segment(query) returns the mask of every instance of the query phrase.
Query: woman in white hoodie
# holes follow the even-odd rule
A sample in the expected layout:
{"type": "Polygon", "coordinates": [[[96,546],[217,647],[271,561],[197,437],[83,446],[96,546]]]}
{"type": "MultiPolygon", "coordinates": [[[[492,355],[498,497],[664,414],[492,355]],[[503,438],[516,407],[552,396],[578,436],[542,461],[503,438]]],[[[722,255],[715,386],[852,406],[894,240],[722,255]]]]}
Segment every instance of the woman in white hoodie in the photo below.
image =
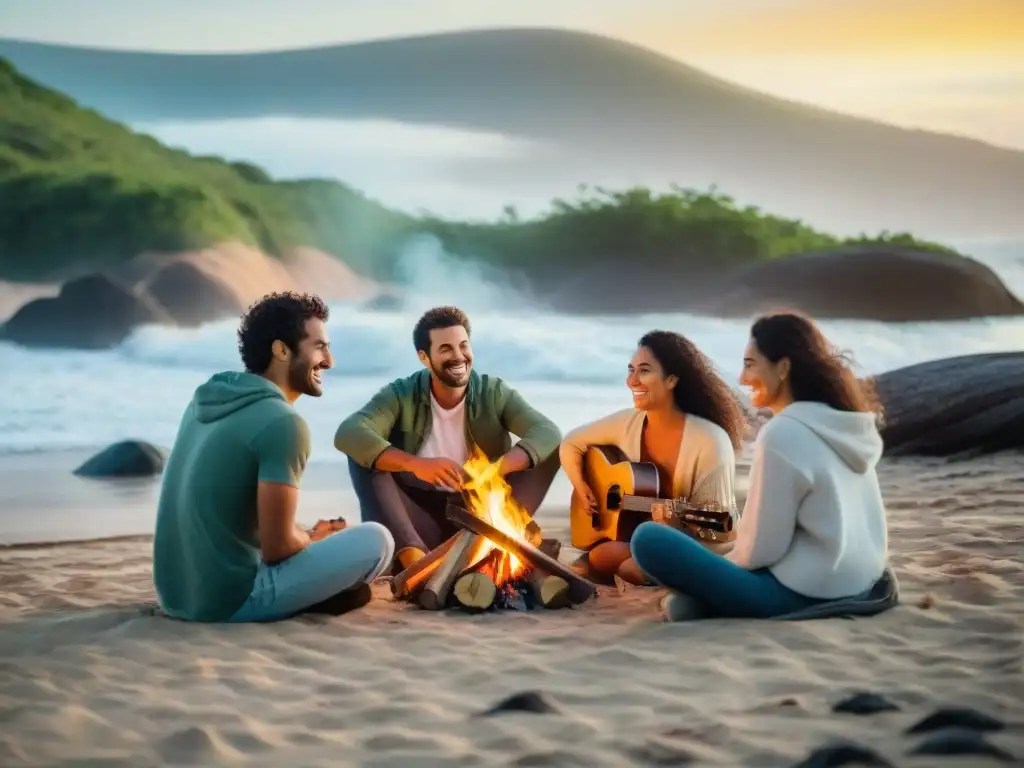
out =
{"type": "Polygon", "coordinates": [[[876,420],[881,410],[870,386],[861,382],[810,320],[791,312],[764,316],[754,323],[744,357],[741,383],[752,390],[753,405],[771,410],[774,416],[757,437],[746,503],[733,549],[725,556],[716,555],[681,532],[657,522],[644,523],[635,530],[630,546],[635,563],[650,579],[674,591],[664,606],[670,619],[703,616],[770,618],[798,611],[823,602],[854,596],[869,590],[882,575],[887,561],[887,519],[875,469],[883,448],[876,420]]]}

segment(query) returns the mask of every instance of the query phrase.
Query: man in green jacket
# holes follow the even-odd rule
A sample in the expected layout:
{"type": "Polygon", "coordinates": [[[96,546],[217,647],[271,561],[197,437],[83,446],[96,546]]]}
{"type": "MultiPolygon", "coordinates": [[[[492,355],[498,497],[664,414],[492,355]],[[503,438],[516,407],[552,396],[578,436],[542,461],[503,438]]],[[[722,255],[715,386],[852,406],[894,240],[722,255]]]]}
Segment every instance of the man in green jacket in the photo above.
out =
{"type": "MultiPolygon", "coordinates": [[[[369,402],[342,422],[335,435],[335,447],[349,457],[349,469],[364,521],[380,522],[393,534],[399,565],[404,569],[456,532],[445,516],[446,503],[462,489],[465,478],[462,466],[477,448],[498,464],[518,503],[532,516],[545,496],[559,468],[558,448],[562,437],[558,428],[501,379],[473,371],[469,318],[457,307],[445,306],[427,310],[413,329],[413,343],[425,369],[384,386],[369,402]],[[510,432],[520,439],[513,447],[510,432]]],[[[536,538],[540,531],[534,524],[529,534],[536,538]]]]}

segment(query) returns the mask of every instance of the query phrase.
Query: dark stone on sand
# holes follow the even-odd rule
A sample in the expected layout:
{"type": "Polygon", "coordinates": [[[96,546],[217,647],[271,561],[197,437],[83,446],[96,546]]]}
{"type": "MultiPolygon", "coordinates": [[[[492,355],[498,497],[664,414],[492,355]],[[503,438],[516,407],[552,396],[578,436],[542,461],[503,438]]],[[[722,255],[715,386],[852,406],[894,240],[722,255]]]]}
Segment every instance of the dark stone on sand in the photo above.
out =
{"type": "Polygon", "coordinates": [[[1024,304],[1010,292],[993,270],[975,259],[899,246],[864,245],[759,262],[727,276],[715,286],[703,292],[708,298],[691,310],[722,316],[745,317],[783,307],[802,311],[819,318],[875,320],[885,322],[920,322],[1024,315],[1024,304]]]}
{"type": "Polygon", "coordinates": [[[1024,448],[1024,352],[1009,352],[954,357],[912,365],[884,373],[874,378],[874,383],[885,410],[882,432],[886,455],[912,455],[945,456],[968,453],[985,453],[1024,448]]]}
{"type": "Polygon", "coordinates": [[[907,752],[911,755],[960,756],[990,757],[1005,762],[1016,762],[1015,756],[1002,748],[987,741],[982,733],[974,730],[952,729],[931,734],[915,747],[907,752]]]}
{"type": "Polygon", "coordinates": [[[477,716],[489,716],[513,712],[521,712],[541,714],[561,714],[561,709],[545,692],[535,691],[525,691],[510,696],[492,707],[482,712],[477,716]]]}
{"type": "Polygon", "coordinates": [[[1001,730],[1006,727],[1003,722],[975,709],[963,707],[950,707],[938,709],[922,719],[906,730],[906,734],[920,734],[952,728],[978,732],[992,732],[1001,730]]]}
{"type": "Polygon", "coordinates": [[[878,768],[893,768],[892,764],[873,750],[851,742],[840,742],[819,747],[811,751],[805,759],[798,763],[794,764],[793,768],[838,768],[842,766],[874,766],[878,768]]]}
{"type": "Polygon", "coordinates": [[[869,715],[889,711],[899,711],[900,707],[881,695],[869,692],[858,692],[832,706],[832,712],[860,715],[869,715]]]}
{"type": "Polygon", "coordinates": [[[162,473],[166,460],[167,454],[165,450],[147,442],[139,440],[128,440],[112,444],[87,460],[72,473],[78,476],[97,478],[153,476],[162,473]]]}

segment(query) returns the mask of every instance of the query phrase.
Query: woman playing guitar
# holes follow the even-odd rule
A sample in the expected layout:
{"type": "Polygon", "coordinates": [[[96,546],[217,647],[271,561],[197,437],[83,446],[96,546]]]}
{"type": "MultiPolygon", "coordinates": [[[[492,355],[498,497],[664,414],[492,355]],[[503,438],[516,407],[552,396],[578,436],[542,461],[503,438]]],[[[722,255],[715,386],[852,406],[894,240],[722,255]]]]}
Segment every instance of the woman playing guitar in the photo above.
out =
{"type": "MultiPolygon", "coordinates": [[[[674,332],[656,330],[643,335],[628,366],[626,382],[632,394],[634,406],[575,429],[565,437],[560,447],[560,462],[574,489],[575,502],[595,511],[601,506],[585,475],[584,458],[591,447],[602,446],[618,449],[629,462],[648,462],[657,468],[659,496],[668,499],[686,498],[689,502],[734,510],[735,449],[741,447],[745,421],[740,407],[726,382],[717,375],[710,361],[691,341],[674,332]]],[[[615,537],[594,544],[586,556],[590,570],[602,576],[616,575],[634,584],[650,583],[630,557],[629,540],[633,529],[647,518],[623,513],[618,516],[615,537]]]]}

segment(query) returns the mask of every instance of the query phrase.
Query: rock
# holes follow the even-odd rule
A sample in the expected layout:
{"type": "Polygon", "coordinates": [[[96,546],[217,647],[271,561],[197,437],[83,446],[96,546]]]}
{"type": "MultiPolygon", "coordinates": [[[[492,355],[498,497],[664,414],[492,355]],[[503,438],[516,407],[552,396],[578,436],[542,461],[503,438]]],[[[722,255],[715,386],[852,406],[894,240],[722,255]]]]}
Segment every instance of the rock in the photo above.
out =
{"type": "Polygon", "coordinates": [[[832,708],[833,712],[861,715],[868,715],[891,711],[899,711],[900,707],[883,696],[869,692],[859,692],[835,704],[832,708]]]}
{"type": "Polygon", "coordinates": [[[141,301],[129,290],[114,280],[103,275],[91,275],[66,282],[56,297],[36,299],[25,304],[3,325],[1,337],[8,341],[30,347],[60,347],[84,349],[103,349],[118,345],[136,326],[157,320],[157,315],[151,307],[141,301]]]}
{"type": "Polygon", "coordinates": [[[1011,352],[961,356],[918,364],[887,372],[874,378],[874,383],[885,410],[882,432],[886,455],[921,455],[944,456],[968,452],[984,453],[1024,447],[1024,352],[1011,352]]]}
{"type": "Polygon", "coordinates": [[[97,478],[151,476],[160,474],[163,470],[167,455],[166,450],[141,440],[127,440],[110,445],[86,461],[72,472],[77,476],[97,478]]]}
{"type": "Polygon", "coordinates": [[[167,313],[174,322],[183,326],[195,326],[215,319],[241,313],[244,307],[230,288],[188,261],[178,261],[158,271],[149,282],[148,293],[167,313]]]}
{"type": "Polygon", "coordinates": [[[479,716],[488,716],[511,712],[523,712],[543,714],[561,714],[561,708],[544,693],[537,691],[525,691],[508,697],[492,707],[479,714],[479,716]]]}
{"type": "Polygon", "coordinates": [[[828,744],[812,750],[804,760],[794,764],[793,768],[837,768],[841,766],[874,766],[878,768],[892,768],[892,764],[887,760],[869,748],[850,742],[839,742],[832,744],[828,744]]]}
{"type": "Polygon", "coordinates": [[[313,248],[294,248],[280,258],[272,257],[242,243],[226,242],[201,251],[174,253],[143,253],[123,263],[114,270],[68,281],[54,298],[40,298],[21,307],[0,330],[0,339],[35,347],[57,347],[83,349],[102,349],[116,346],[141,325],[193,326],[241,314],[253,301],[270,292],[287,290],[316,292],[326,301],[349,301],[362,299],[381,288],[374,282],[356,275],[345,263],[313,248]]]}
{"type": "Polygon", "coordinates": [[[987,741],[983,735],[977,731],[954,729],[932,734],[907,753],[911,755],[964,756],[990,757],[1005,762],[1015,762],[1015,756],[1002,748],[987,741]]]}
{"type": "Polygon", "coordinates": [[[881,247],[864,245],[761,262],[724,277],[693,310],[718,316],[746,317],[781,308],[796,309],[820,318],[875,320],[885,322],[916,322],[1024,315],[1024,306],[988,266],[967,257],[922,251],[896,246],[881,247]]]}
{"type": "Polygon", "coordinates": [[[971,708],[959,707],[939,708],[906,730],[906,734],[917,734],[930,732],[948,728],[953,728],[969,730],[980,732],[992,732],[1001,730],[1006,726],[1003,722],[971,708]]]}

